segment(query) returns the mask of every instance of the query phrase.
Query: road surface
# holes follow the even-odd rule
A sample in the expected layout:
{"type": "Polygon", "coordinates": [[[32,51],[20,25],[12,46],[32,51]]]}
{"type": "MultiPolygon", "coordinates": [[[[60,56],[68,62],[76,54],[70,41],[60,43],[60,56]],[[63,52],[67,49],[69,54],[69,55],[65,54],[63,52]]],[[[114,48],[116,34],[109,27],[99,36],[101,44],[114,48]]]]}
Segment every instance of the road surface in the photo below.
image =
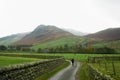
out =
{"type": "Polygon", "coordinates": [[[60,71],[49,79],[47,80],[75,80],[75,77],[76,73],[78,70],[80,66],[80,62],[75,62],[74,66],[73,67],[71,63],[67,68],[66,68],[60,71]]]}

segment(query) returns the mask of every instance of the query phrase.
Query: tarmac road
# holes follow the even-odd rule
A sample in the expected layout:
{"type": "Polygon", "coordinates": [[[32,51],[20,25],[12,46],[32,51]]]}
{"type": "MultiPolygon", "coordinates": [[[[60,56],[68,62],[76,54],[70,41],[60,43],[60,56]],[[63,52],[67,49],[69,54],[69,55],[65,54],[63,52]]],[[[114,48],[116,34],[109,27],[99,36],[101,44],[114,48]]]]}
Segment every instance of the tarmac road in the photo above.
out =
{"type": "Polygon", "coordinates": [[[66,68],[60,71],[49,79],[47,80],[75,80],[75,77],[76,73],[80,66],[80,62],[75,62],[73,67],[71,63],[67,68],[66,68]]]}

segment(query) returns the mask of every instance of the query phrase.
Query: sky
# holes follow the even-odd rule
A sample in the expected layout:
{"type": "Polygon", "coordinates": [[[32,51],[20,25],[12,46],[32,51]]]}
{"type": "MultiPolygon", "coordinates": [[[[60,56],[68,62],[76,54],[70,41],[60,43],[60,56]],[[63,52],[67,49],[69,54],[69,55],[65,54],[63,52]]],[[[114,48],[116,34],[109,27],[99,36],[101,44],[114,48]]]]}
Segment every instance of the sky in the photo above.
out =
{"type": "Polygon", "coordinates": [[[26,32],[33,31],[38,25],[42,24],[49,25],[53,25],[62,28],[68,28],[76,30],[83,32],[92,33],[109,28],[113,28],[120,27],[120,0],[0,0],[0,37],[1,37],[13,34],[26,32]]]}

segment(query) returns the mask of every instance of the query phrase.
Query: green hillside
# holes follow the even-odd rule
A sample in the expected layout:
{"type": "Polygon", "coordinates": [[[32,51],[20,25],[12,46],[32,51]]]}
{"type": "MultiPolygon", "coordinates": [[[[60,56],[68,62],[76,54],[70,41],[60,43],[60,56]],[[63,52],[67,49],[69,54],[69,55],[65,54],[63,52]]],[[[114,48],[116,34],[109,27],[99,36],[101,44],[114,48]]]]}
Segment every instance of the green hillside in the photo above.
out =
{"type": "Polygon", "coordinates": [[[20,34],[9,35],[11,36],[6,36],[2,38],[0,38],[0,45],[7,45],[5,46],[10,45],[17,41],[21,39],[26,35],[29,33],[18,33],[20,34]]]}
{"type": "Polygon", "coordinates": [[[22,38],[16,37],[12,39],[11,38],[9,39],[4,40],[0,41],[0,45],[10,45],[15,42],[21,39],[22,38]]]}
{"type": "Polygon", "coordinates": [[[107,46],[108,47],[113,48],[118,51],[120,52],[120,40],[118,40],[114,41],[104,42],[94,44],[91,46],[98,47],[103,47],[107,46]]]}
{"type": "Polygon", "coordinates": [[[36,50],[39,48],[48,48],[60,46],[64,46],[66,44],[69,46],[71,46],[75,44],[81,43],[85,40],[83,38],[77,37],[65,37],[67,38],[63,38],[56,40],[44,43],[36,45],[35,44],[32,48],[36,50]]]}

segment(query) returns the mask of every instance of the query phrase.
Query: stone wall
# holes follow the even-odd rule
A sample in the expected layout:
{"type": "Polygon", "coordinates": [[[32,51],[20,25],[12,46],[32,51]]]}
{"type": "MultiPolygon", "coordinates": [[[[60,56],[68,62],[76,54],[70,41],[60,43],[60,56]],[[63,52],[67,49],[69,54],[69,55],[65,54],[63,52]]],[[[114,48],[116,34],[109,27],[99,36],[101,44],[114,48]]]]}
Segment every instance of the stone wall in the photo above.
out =
{"type": "Polygon", "coordinates": [[[88,65],[88,72],[90,79],[91,80],[115,80],[109,76],[104,74],[100,72],[91,65],[88,65]]]}
{"type": "Polygon", "coordinates": [[[45,73],[50,71],[63,64],[65,60],[63,59],[65,58],[59,58],[55,59],[48,61],[41,62],[41,61],[24,64],[21,64],[17,65],[4,67],[0,68],[0,80],[33,80],[45,73]]]}

